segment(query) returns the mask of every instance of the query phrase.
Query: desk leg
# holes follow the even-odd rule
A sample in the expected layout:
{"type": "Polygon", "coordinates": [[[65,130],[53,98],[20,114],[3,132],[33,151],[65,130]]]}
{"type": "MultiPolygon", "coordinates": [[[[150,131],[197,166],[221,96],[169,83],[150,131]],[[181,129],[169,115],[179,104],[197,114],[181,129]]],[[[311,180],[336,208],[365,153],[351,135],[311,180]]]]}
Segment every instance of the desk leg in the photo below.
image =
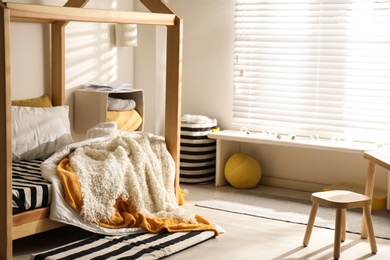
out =
{"type": "Polygon", "coordinates": [[[240,149],[240,145],[239,142],[230,141],[217,139],[216,144],[216,173],[215,186],[222,186],[228,184],[227,180],[225,179],[224,172],[224,167],[227,161],[233,154],[238,153],[240,149]]]}
{"type": "MultiPolygon", "coordinates": [[[[373,198],[374,188],[375,179],[376,165],[374,162],[370,161],[369,160],[367,176],[366,178],[365,195],[370,197],[373,198]]],[[[367,238],[367,228],[365,218],[365,214],[363,214],[362,224],[361,235],[362,238],[367,238]]],[[[371,206],[369,209],[371,213],[371,206]]]]}
{"type": "Polygon", "coordinates": [[[388,178],[387,193],[387,210],[390,210],[390,170],[388,173],[388,178]]]}

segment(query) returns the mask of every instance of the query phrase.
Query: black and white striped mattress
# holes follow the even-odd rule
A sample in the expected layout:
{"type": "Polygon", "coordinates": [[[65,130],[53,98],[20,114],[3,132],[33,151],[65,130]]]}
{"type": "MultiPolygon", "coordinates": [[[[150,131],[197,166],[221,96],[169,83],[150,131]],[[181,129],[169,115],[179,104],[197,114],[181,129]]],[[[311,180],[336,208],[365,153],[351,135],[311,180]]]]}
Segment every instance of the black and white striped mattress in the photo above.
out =
{"type": "Polygon", "coordinates": [[[27,161],[13,162],[12,165],[12,196],[13,202],[12,206],[13,214],[15,214],[29,210],[44,207],[50,205],[51,197],[51,186],[49,182],[44,179],[41,175],[40,165],[42,162],[42,160],[31,160],[27,161]]]}

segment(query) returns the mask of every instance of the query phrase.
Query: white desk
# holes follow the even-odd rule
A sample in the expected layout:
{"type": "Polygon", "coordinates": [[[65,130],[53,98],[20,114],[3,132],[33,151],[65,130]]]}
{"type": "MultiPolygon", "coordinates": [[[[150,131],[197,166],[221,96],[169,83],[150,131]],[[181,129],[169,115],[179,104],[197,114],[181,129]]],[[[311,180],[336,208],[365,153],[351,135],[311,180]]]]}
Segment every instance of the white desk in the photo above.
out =
{"type": "MultiPolygon", "coordinates": [[[[375,151],[368,151],[364,153],[364,158],[365,158],[370,161],[369,162],[366,180],[365,193],[365,195],[372,197],[373,197],[376,170],[376,166],[379,166],[389,171],[390,171],[390,153],[382,153],[375,151]]],[[[367,232],[364,219],[363,218],[362,225],[361,237],[366,238],[367,236],[367,232]]],[[[387,205],[388,210],[390,206],[389,192],[389,189],[388,188],[387,205]]]]}
{"type": "Polygon", "coordinates": [[[228,184],[224,176],[224,166],[227,160],[234,154],[240,152],[240,143],[266,144],[305,148],[313,148],[327,150],[343,151],[363,154],[364,148],[358,149],[355,147],[341,147],[336,145],[338,144],[327,141],[313,141],[307,138],[305,139],[293,140],[289,139],[285,136],[279,139],[274,136],[266,136],[256,133],[247,134],[243,132],[237,131],[224,130],[219,132],[213,132],[208,134],[208,138],[216,139],[216,173],[215,186],[222,186],[228,184]]]}

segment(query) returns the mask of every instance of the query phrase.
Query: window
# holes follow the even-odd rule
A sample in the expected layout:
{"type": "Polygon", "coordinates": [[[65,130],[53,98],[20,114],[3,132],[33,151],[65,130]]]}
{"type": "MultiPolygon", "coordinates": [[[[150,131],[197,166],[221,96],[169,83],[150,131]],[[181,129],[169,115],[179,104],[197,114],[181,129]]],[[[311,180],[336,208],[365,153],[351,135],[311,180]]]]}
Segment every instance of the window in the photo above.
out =
{"type": "Polygon", "coordinates": [[[235,13],[235,42],[233,118],[235,123],[252,131],[269,132],[288,135],[311,136],[327,139],[390,143],[390,0],[384,0],[263,0],[236,0],[235,13]]]}

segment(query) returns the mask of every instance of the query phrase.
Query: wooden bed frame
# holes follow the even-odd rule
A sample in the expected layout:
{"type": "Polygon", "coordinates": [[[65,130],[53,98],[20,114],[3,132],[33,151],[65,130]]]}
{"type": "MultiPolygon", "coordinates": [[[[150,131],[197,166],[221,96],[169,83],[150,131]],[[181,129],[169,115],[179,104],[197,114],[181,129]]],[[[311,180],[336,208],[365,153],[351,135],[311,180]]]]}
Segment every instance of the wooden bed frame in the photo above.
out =
{"type": "Polygon", "coordinates": [[[12,259],[12,240],[56,228],[63,224],[48,220],[49,208],[36,210],[12,216],[12,178],[11,123],[11,101],[10,26],[10,22],[23,22],[46,23],[51,24],[51,97],[54,105],[63,105],[65,98],[65,27],[69,21],[90,22],[140,24],[167,26],[167,39],[165,117],[165,137],[168,149],[176,163],[176,170],[175,189],[178,197],[179,185],[180,137],[180,130],[182,55],[182,37],[183,33],[182,20],[163,0],[139,0],[152,12],[132,12],[108,10],[86,9],[81,8],[87,4],[88,0],[68,0],[64,6],[55,6],[33,5],[10,3],[0,0],[0,80],[0,171],[0,231],[0,259],[12,259]]]}

